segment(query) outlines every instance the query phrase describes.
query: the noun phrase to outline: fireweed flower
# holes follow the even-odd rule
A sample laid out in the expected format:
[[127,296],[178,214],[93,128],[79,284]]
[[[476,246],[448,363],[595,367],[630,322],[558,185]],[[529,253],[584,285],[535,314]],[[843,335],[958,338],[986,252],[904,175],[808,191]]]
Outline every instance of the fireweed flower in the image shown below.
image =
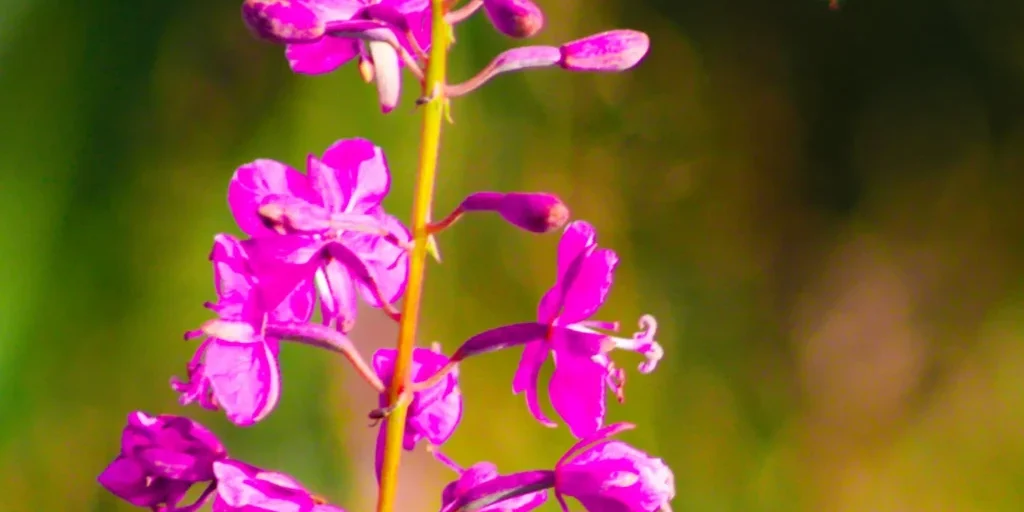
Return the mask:
[[394,109],[399,99],[402,65],[411,66],[417,74],[421,73],[411,56],[430,46],[429,0],[246,0],[242,6],[243,19],[256,35],[273,42],[286,44],[286,56],[293,72],[313,75],[332,72],[349,61],[358,58],[360,72],[365,80],[376,82],[381,108],[386,113]]
[[617,323],[587,321],[604,302],[610,290],[618,258],[614,251],[597,247],[595,231],[589,223],[575,220],[566,227],[558,249],[556,282],[540,301],[536,322],[514,324],[486,331],[467,340],[451,359],[458,361],[473,355],[524,344],[524,350],[513,383],[515,394],[525,393],[528,407],[533,416],[544,425],[556,426],[541,410],[537,391],[540,369],[549,354],[553,354],[555,368],[548,387],[552,407],[566,423],[574,436],[580,438],[591,434],[603,424],[605,413],[605,386],[610,387],[621,399],[625,376],[606,355],[614,348],[642,353],[648,359],[639,368],[642,373],[652,372],[663,354],[662,348],[654,339],[656,324],[652,316],[643,316],[640,322],[642,330],[629,339],[608,335],[594,329],[617,330]]
[[210,258],[213,263],[218,301],[206,305],[218,314],[218,318],[203,325],[201,329],[186,333],[186,340],[206,336],[188,366],[188,381],[172,378],[171,387],[179,393],[182,405],[197,401],[201,406],[214,410],[221,408],[232,422],[241,426],[251,425],[261,420],[276,406],[281,390],[281,379],[277,358],[279,340],[263,336],[265,323],[269,321],[288,322],[306,318],[311,314],[313,303],[312,291],[295,287],[293,283],[281,287],[269,279],[261,283],[257,293],[257,280],[251,268],[245,245],[230,235],[217,235]]
[[[168,415],[151,416],[139,411],[130,414],[122,434],[120,453],[98,477],[99,483],[109,491],[132,505],[151,508],[155,510],[167,507],[173,510],[187,510],[177,506],[194,484],[214,481],[214,463],[227,457],[226,450],[213,434],[203,426],[187,418]],[[195,507],[201,506],[213,488],[212,483],[205,491]]]
[[623,442],[609,439],[613,435],[634,427],[630,424],[621,423],[606,427],[579,441],[556,464],[554,470],[537,470],[504,475],[493,474],[490,463],[480,463],[473,467],[481,467],[480,476],[470,475],[468,471],[446,487],[442,497],[442,512],[465,512],[485,510],[526,511],[538,505],[532,502],[524,503],[523,499],[553,488],[557,499],[563,511],[569,512],[565,497],[576,498],[589,512],[653,512],[670,510],[669,505],[675,494],[674,475],[661,459],[655,458]]
[[226,460],[213,463],[213,469],[217,482],[217,493],[212,506],[213,512],[345,512],[341,508],[328,504],[322,499],[312,495],[295,479],[285,474],[264,470],[238,461]]
[[[379,147],[364,139],[341,139],[327,149],[321,158],[309,155],[305,175],[282,163],[272,160],[256,160],[239,168],[231,180],[228,192],[229,206],[240,228],[253,238],[253,265],[260,276],[280,276],[283,268],[304,269],[303,264],[312,262],[313,273],[294,276],[303,294],[317,289],[325,322],[335,324],[340,331],[347,332],[355,322],[357,294],[374,307],[383,307],[396,301],[405,290],[408,256],[402,245],[410,240],[410,234],[400,221],[385,212],[381,204],[390,188],[390,175],[385,156]],[[299,321],[310,320],[309,314]]]
[[649,38],[645,33],[633,30],[619,29],[596,34],[566,43],[559,47],[551,46],[528,46],[509,49],[495,57],[486,67],[470,79],[460,84],[447,86],[445,94],[449,97],[462,96],[478,88],[498,74],[534,68],[560,67],[565,70],[581,72],[618,72],[627,70],[637,65],[646,55],[649,49]]
[[[403,440],[403,449],[412,451],[418,442],[425,439],[434,446],[442,445],[450,438],[461,420],[463,407],[461,392],[458,383],[458,372],[457,368],[446,374],[440,381],[424,390],[415,392],[408,407],[406,427]],[[435,374],[449,363],[449,359],[439,352],[424,348],[414,348],[410,374],[414,383],[425,381]],[[381,349],[374,353],[371,364],[382,382],[390,382],[393,375],[397,351],[393,349]],[[377,440],[376,451],[376,471],[379,479],[382,464],[387,420],[382,422]],[[379,403],[382,408],[388,406],[388,397],[385,393],[380,396]]]

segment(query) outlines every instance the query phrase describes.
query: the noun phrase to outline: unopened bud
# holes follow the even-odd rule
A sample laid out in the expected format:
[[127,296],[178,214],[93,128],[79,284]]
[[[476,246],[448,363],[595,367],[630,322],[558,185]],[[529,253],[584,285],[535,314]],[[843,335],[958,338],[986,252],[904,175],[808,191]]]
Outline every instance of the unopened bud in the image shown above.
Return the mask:
[[500,32],[512,38],[525,38],[534,36],[542,29],[545,21],[543,13],[538,6],[530,0],[483,0],[483,6],[488,17],[494,27]]
[[257,37],[276,43],[302,43],[315,42],[324,36],[326,28],[324,23],[315,13],[303,3],[290,0],[245,0],[241,9],[244,22]]
[[631,30],[613,30],[607,32],[596,34],[564,44],[560,48],[562,57],[559,65],[566,69],[574,71],[603,71],[610,72],[626,70],[635,66],[645,57],[649,49],[649,38],[645,33]]
[[570,212],[566,205],[555,195],[546,193],[535,193],[513,192],[509,193],[485,192],[480,192],[471,195],[465,199],[460,207],[461,211],[495,211],[510,223],[524,230],[536,233],[544,233],[563,227],[569,219]]

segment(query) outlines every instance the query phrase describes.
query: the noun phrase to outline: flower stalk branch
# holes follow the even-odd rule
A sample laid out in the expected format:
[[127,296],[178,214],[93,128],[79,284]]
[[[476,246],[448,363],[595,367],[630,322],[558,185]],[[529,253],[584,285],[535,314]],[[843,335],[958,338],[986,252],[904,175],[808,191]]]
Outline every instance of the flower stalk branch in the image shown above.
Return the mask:
[[431,0],[431,27],[432,41],[428,56],[422,95],[431,99],[423,105],[419,166],[415,184],[411,228],[413,236],[413,250],[410,256],[407,287],[399,329],[397,349],[398,354],[389,392],[389,402],[396,405],[388,422],[377,506],[377,512],[394,512],[397,484],[397,475],[405,429],[408,405],[397,402],[401,392],[411,381],[410,372],[418,322],[430,233],[427,228],[430,220],[441,131],[446,99],[444,93],[450,30],[445,18],[446,7],[443,0]]

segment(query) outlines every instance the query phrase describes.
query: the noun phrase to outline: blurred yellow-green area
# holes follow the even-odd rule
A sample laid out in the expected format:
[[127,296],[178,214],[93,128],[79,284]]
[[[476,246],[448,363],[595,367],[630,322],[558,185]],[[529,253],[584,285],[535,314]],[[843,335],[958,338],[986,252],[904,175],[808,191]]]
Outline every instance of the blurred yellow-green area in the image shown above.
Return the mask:
[[[654,375],[631,374],[625,405],[609,404],[610,420],[638,423],[623,439],[664,458],[676,472],[676,512],[967,512],[1024,510],[1024,3],[1017,0],[847,0],[836,10],[825,0],[539,0],[549,23],[535,41],[549,45],[618,26],[649,32],[653,50],[638,69],[619,75],[582,75],[550,70],[504,75],[453,105],[455,124],[445,127],[436,205],[439,216],[476,190],[544,190],[558,193],[623,259],[611,297],[598,318],[621,321],[628,335],[640,314],[656,315],[667,357]],[[201,303],[214,298],[208,254],[215,232],[238,232],[225,205],[226,183],[237,165],[268,157],[298,166],[339,138],[362,136],[384,146],[395,178],[388,208],[408,219],[418,141],[417,86],[407,79],[405,104],[386,117],[353,65],[317,78],[290,74],[280,48],[254,40],[240,21],[238,1],[0,0],[0,504],[1,511],[130,511],[96,484],[95,477],[115,454],[128,411],[190,415],[217,431],[236,457],[295,475],[310,488],[355,512],[373,510],[373,431],[366,416],[377,400],[341,360],[300,345],[283,349],[284,396],[277,410],[256,427],[236,429],[217,413],[178,405],[167,381],[181,374],[196,345],[180,336],[209,318]],[[429,267],[421,341],[452,349],[469,335],[500,324],[528,320],[553,276],[557,235],[532,236],[485,216],[466,219],[439,237],[444,263]],[[485,355],[461,369],[467,412],[446,453],[464,465],[487,458],[508,472],[548,466],[573,442],[566,430],[540,427],[510,390],[518,352]],[[441,487],[454,476],[421,452],[406,457],[400,483],[402,512],[436,511]],[[512,44],[478,16],[458,28],[450,80],[463,80]],[[366,309],[353,336],[366,354],[394,342],[396,328],[377,311]]]

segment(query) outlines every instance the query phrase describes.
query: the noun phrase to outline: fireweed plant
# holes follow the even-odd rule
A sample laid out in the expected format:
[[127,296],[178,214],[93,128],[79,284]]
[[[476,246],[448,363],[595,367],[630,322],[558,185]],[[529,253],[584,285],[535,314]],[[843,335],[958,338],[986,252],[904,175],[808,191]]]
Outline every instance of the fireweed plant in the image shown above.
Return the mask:
[[[275,160],[259,159],[238,167],[228,185],[228,205],[245,238],[216,234],[211,254],[217,301],[205,304],[215,317],[184,337],[200,341],[184,377],[170,380],[182,403],[221,411],[237,426],[253,426],[272,412],[284,389],[277,359],[283,342],[303,343],[341,354],[379,397],[379,408],[369,413],[378,428],[375,469],[379,484],[377,512],[395,512],[397,468],[402,451],[424,447],[455,474],[440,494],[442,511],[530,511],[553,497],[564,511],[570,497],[592,512],[650,512],[668,509],[675,492],[672,472],[662,461],[612,437],[634,426],[624,423],[604,425],[606,388],[622,401],[625,372],[608,357],[615,348],[642,354],[641,374],[653,371],[662,354],[653,316],[640,318],[640,331],[630,337],[615,336],[619,323],[591,319],[609,294],[618,260],[615,251],[598,246],[595,228],[584,221],[569,222],[569,210],[557,196],[546,193],[482,191],[470,195],[441,221],[430,221],[440,132],[451,99],[471,93],[500,72],[555,66],[572,71],[614,72],[632,68],[648,53],[647,35],[627,29],[604,32],[556,46],[523,46],[504,51],[474,77],[454,86],[446,81],[446,55],[454,41],[454,27],[481,11],[498,31],[513,39],[534,36],[544,25],[543,11],[528,0],[381,0],[247,0],[242,7],[242,19],[257,37],[282,45],[291,70],[301,74],[326,74],[353,60],[363,78],[375,85],[384,114],[398,104],[403,67],[421,84],[422,133],[410,228],[382,208],[392,178],[383,150],[367,139],[343,139],[307,159],[305,174]],[[415,340],[426,258],[437,255],[434,237],[468,213],[494,212],[513,226],[535,234],[562,230],[553,285],[540,297],[536,316],[473,335],[447,357],[438,347],[418,347]],[[344,510],[312,494],[293,478],[237,460],[207,428],[186,417],[131,412],[121,438],[121,452],[97,478],[102,486],[133,505],[161,512],[192,512],[211,502],[214,512],[335,512]],[[489,461],[462,468],[439,450],[459,426],[463,407],[457,368],[466,359],[510,348],[522,351],[519,367],[511,381],[514,394],[524,394],[529,412],[544,426],[558,426],[540,408],[539,370],[550,356],[555,366],[546,393],[556,414],[578,440],[552,467],[504,475]],[[377,350],[367,362],[349,338],[360,299],[400,323],[397,348]],[[198,499],[185,500],[196,487]],[[317,304],[321,319],[312,320]]]

